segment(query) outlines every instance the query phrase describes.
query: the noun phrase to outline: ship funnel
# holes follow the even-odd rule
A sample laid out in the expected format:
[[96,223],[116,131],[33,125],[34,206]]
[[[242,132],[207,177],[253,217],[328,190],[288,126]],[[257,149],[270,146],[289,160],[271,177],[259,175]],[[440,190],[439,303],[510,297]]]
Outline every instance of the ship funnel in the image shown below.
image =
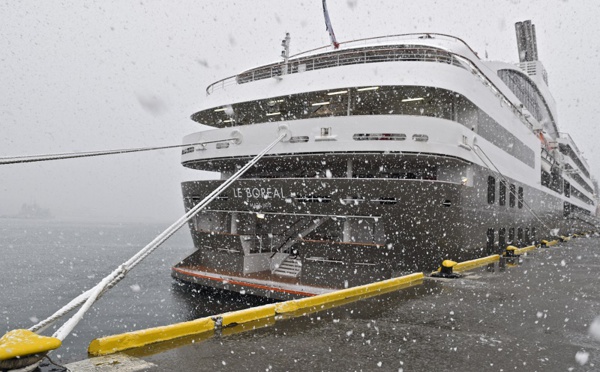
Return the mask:
[[515,27],[518,47],[519,55],[519,62],[529,62],[538,60],[537,43],[536,38],[535,25],[532,24],[531,20],[525,20],[527,21],[519,22],[515,23]]

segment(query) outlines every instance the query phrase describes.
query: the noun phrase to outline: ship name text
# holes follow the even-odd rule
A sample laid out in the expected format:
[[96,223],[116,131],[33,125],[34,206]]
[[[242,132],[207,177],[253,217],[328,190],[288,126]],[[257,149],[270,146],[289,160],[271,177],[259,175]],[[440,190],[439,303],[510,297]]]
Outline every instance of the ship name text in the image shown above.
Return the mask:
[[234,188],[233,193],[234,197],[240,198],[244,197],[249,198],[259,199],[280,198],[284,198],[285,196],[283,188],[268,187],[266,188]]

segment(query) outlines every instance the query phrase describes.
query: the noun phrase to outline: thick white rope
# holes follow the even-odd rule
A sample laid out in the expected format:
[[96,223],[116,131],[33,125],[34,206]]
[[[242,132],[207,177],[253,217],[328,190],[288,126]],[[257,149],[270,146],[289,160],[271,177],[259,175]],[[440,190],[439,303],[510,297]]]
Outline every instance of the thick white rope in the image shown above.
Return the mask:
[[82,318],[85,313],[98,298],[103,293],[123,279],[128,272],[156,249],[193,217],[247,171],[251,167],[255,164],[269,151],[287,135],[284,133],[257,155],[249,162],[197,204],[142,249],[110,274],[94,287],[80,295],[49,317],[28,329],[34,332],[44,329],[69,312],[80,306],[82,307],[66,322],[54,333],[54,337],[64,340]]
[[34,155],[24,156],[0,157],[0,165],[34,162],[57,160],[97,156],[108,155],[123,154],[127,153],[149,151],[192,146],[199,145],[206,145],[206,144],[236,140],[236,138],[228,138],[224,139],[195,143],[161,146],[137,148],[125,149],[108,150],[88,152],[61,153],[53,154]]

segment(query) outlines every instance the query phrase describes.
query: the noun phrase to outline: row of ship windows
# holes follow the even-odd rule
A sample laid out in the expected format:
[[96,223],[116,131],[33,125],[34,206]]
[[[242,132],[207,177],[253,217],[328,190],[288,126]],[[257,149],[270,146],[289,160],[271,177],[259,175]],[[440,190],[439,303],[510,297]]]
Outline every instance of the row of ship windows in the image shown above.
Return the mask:
[[[383,205],[394,205],[398,203],[399,199],[392,197],[381,197],[373,199],[368,199],[358,196],[350,196],[345,198],[339,198],[339,202],[343,205],[356,205],[368,202]],[[290,203],[293,201],[303,203],[329,203],[336,200],[330,196],[312,195],[296,195],[285,200]],[[446,199],[441,202],[441,206],[449,207],[453,204],[451,200]],[[195,206],[202,198],[197,197],[190,197]],[[227,201],[230,197],[226,196],[219,196],[215,199],[223,201]],[[260,197],[260,193],[257,193],[253,196]]]
[[572,196],[590,205],[594,205],[594,201],[581,192],[581,191],[572,185],[561,176],[560,173],[556,172],[549,173],[542,170],[541,178],[541,182],[542,186],[546,187],[560,194],[564,194],[567,198]]
[[529,227],[524,228],[520,227],[516,229],[512,227],[508,229],[508,237],[507,234],[507,228],[502,228],[498,229],[498,241],[497,252],[495,252],[496,247],[495,244],[495,231],[492,227],[487,230],[487,253],[493,254],[494,253],[500,253],[504,251],[508,245],[513,245],[522,246],[529,245],[537,239],[535,226],[530,229]]
[[421,86],[373,86],[369,87],[353,87],[294,94],[254,101],[242,102],[201,111],[194,114],[192,119],[203,124],[219,127],[236,126],[270,122],[288,121],[323,117],[393,115],[434,117],[458,122],[531,167],[534,167],[534,151],[514,135],[463,95],[441,88]]
[[499,70],[497,73],[500,78],[534,117],[540,122],[549,122],[554,123],[554,120],[550,111],[547,105],[538,89],[529,79],[526,75],[521,72],[512,70],[508,70]]
[[[593,201],[571,185],[560,177],[560,182],[553,182],[542,176],[542,185],[543,185],[559,193],[563,193],[567,197],[573,196],[588,204],[593,205]],[[509,185],[509,207],[515,207],[515,197],[517,200],[517,205],[520,210],[523,206],[524,194],[523,187],[518,187],[518,191],[513,183]],[[488,176],[488,189],[487,196],[489,204],[494,204],[496,201],[496,179],[492,176]],[[506,201],[507,185],[505,181],[501,180],[499,184],[499,195],[498,202],[500,206],[506,205]],[[549,176],[549,173],[543,172],[544,173]]]
[[[407,139],[406,134],[398,133],[358,133],[353,135],[353,140],[358,141],[403,141]],[[305,143],[309,141],[309,136],[292,136],[289,141],[291,143]],[[425,134],[414,134],[411,140],[418,142],[426,142],[429,140],[429,136]],[[331,128],[321,128],[322,135],[315,141],[324,141],[328,139],[326,137],[331,135]],[[215,145],[216,149],[225,149],[230,147],[230,142],[220,142]],[[188,147],[182,150],[182,155],[183,155],[195,152],[195,147]],[[327,132],[324,136],[323,132]]]
[[564,216],[567,217],[572,213],[577,213],[587,215],[591,215],[591,211],[584,209],[565,201],[564,203],[563,212]]
[[[513,208],[517,205],[520,210],[523,206],[524,194],[523,187],[516,188],[515,184],[509,184],[509,206]],[[496,201],[496,179],[492,176],[488,176],[488,191],[487,195],[489,204],[494,204]],[[499,195],[498,202],[500,206],[506,205],[507,193],[507,185],[505,181],[501,180],[499,184]],[[517,203],[514,202],[518,199]]]

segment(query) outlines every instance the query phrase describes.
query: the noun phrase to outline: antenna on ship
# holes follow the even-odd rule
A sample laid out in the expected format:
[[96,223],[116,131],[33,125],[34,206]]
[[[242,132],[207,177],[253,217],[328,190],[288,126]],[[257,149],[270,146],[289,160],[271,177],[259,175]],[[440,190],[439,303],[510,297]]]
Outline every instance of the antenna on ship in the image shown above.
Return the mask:
[[290,33],[286,33],[285,39],[282,40],[281,45],[284,48],[281,53],[281,57],[285,60],[284,61],[282,72],[282,76],[283,75],[287,74],[288,70],[289,50],[290,42],[291,38],[290,37]]
[[326,2],[326,0],[323,0],[323,9],[326,26],[326,29],[329,33],[332,45],[333,45],[334,49],[338,49],[340,44],[337,41],[332,27],[330,18],[328,12]]

